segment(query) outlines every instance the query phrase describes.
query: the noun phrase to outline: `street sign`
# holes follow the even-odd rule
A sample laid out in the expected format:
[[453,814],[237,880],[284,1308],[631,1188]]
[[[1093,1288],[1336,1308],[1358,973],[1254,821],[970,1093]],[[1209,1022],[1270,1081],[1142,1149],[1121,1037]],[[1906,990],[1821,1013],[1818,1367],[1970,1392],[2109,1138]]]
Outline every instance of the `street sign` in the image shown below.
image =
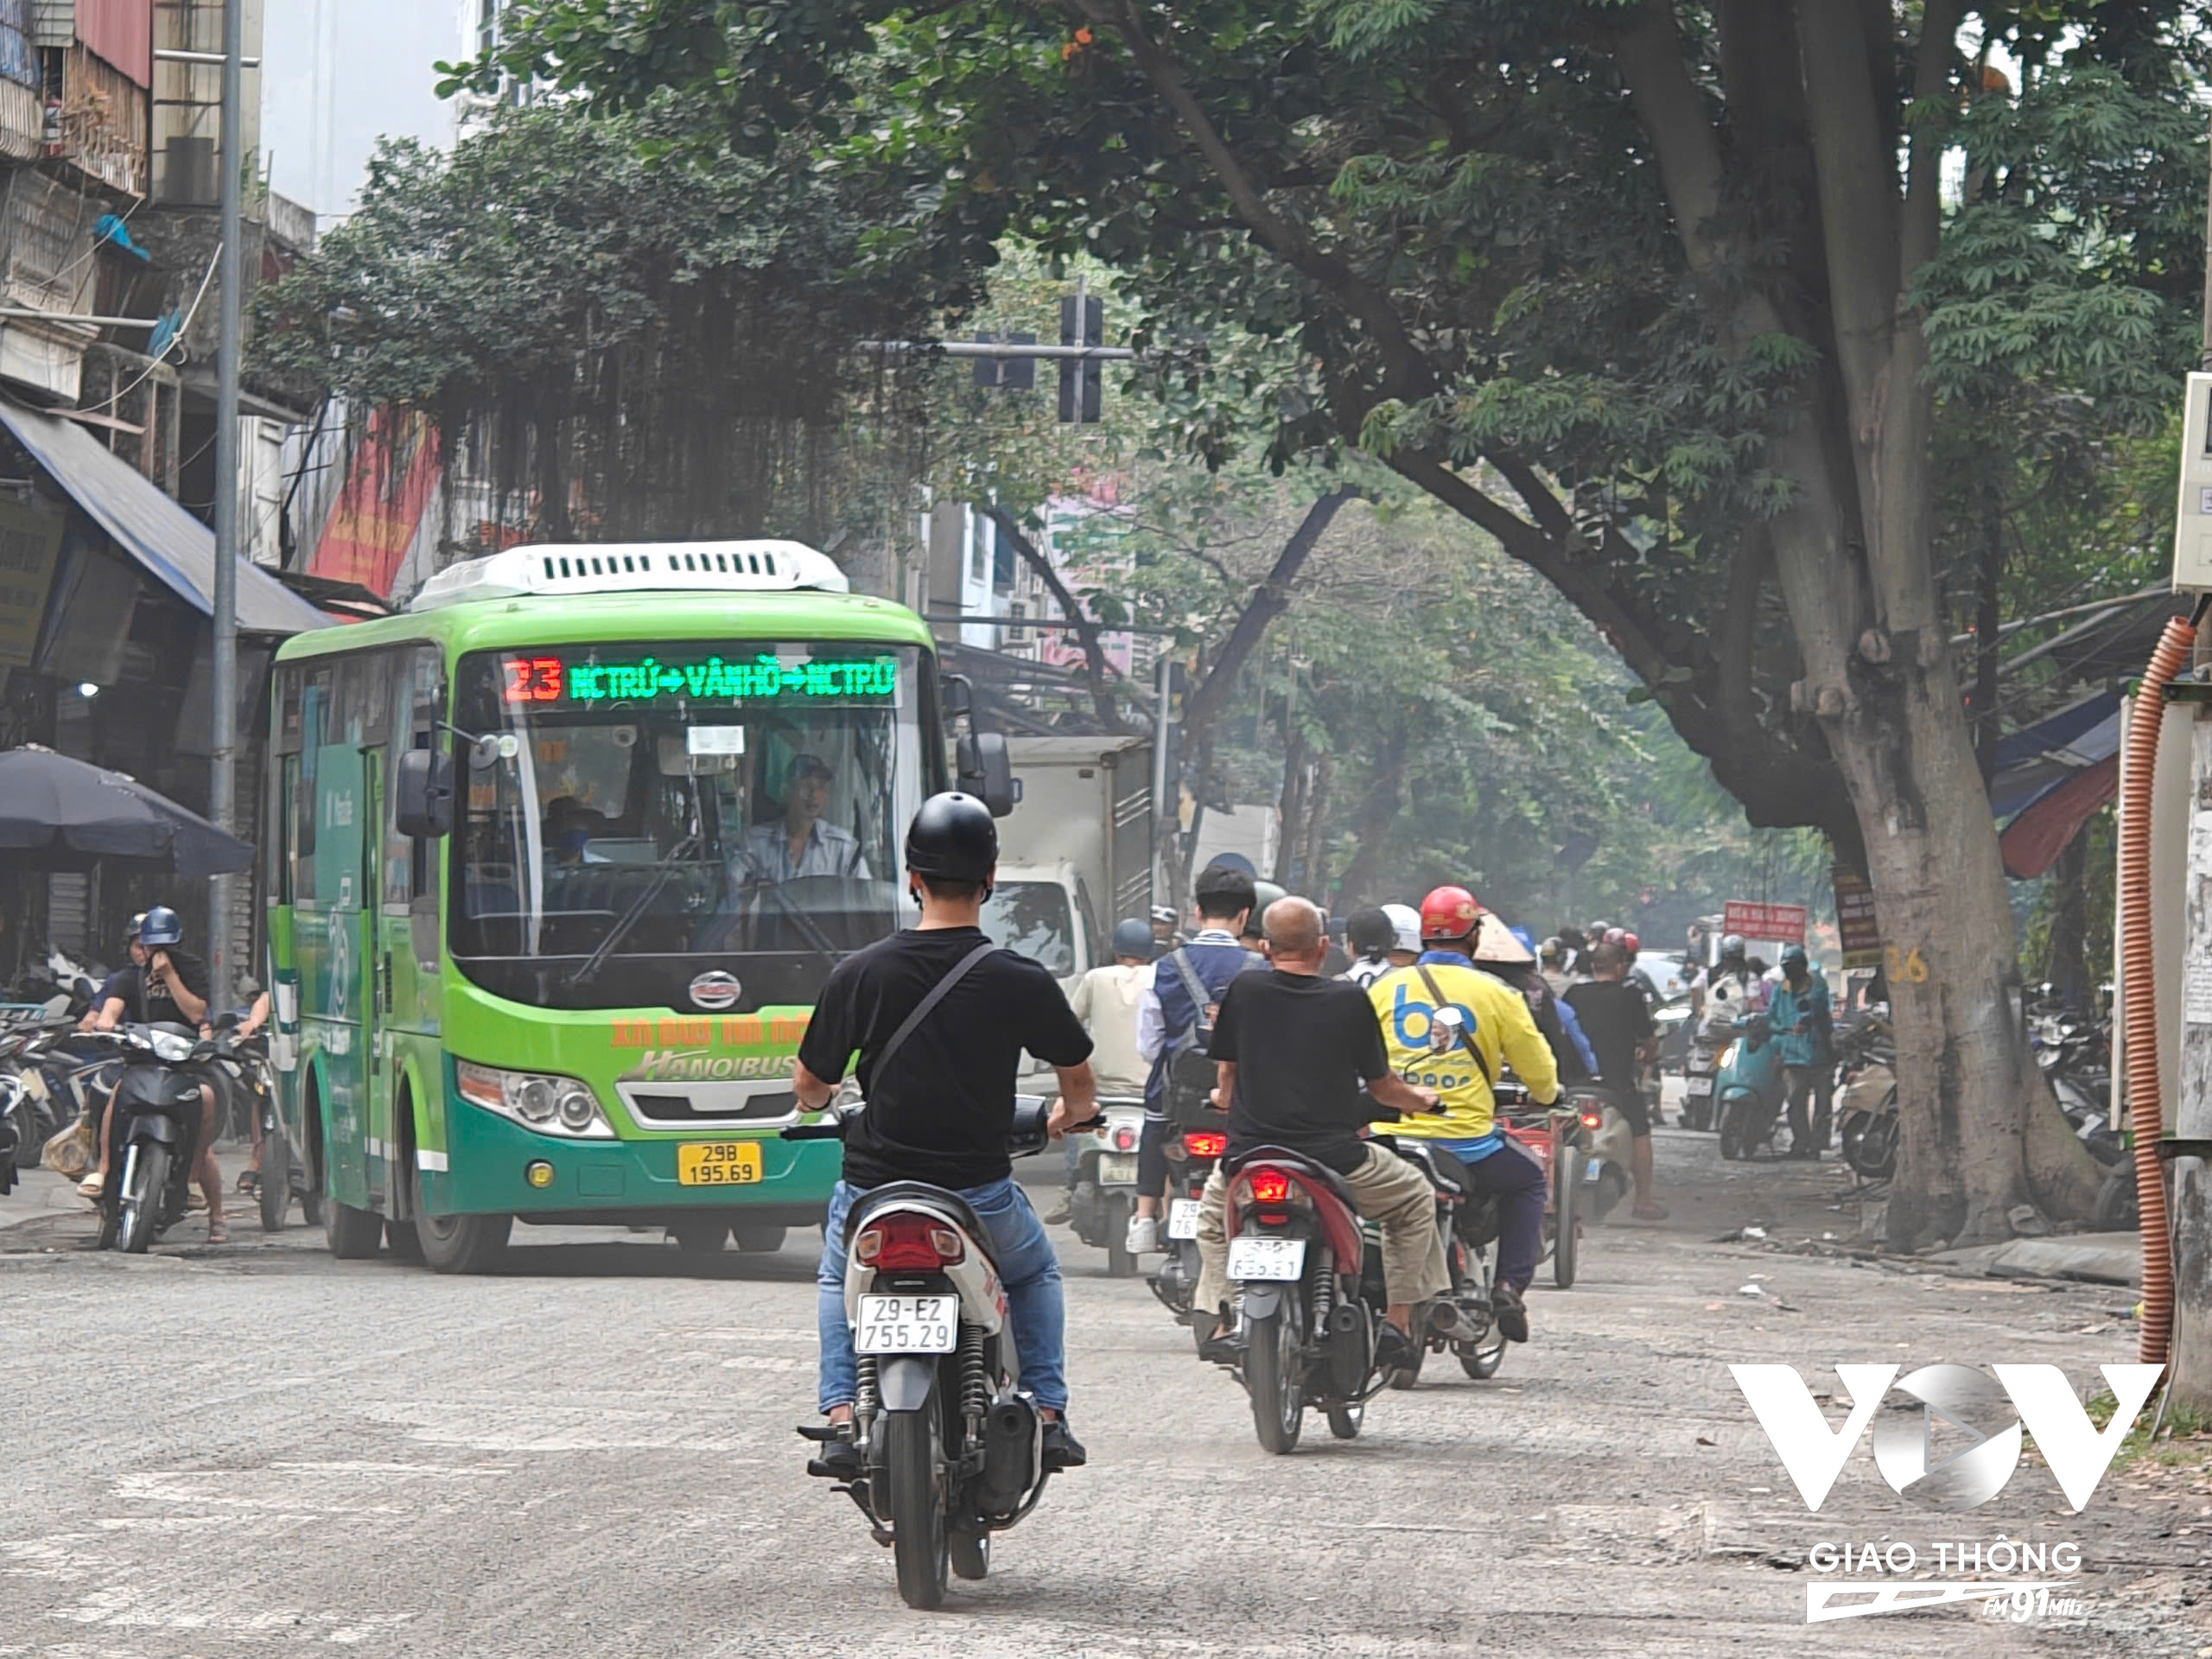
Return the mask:
[[1838,864],[1832,870],[1843,967],[1847,969],[1880,967],[1882,950],[1873,892],[1866,879],[1851,868]]
[[1752,940],[1802,944],[1805,938],[1809,912],[1805,906],[1727,901],[1724,907],[1723,931]]

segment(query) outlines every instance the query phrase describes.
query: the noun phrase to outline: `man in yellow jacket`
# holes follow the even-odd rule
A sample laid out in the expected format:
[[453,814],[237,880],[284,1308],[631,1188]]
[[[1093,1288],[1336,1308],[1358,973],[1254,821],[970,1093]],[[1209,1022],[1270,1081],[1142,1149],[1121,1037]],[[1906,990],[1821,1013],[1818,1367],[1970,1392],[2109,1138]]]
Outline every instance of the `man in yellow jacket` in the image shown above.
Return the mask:
[[[1493,1304],[1500,1332],[1514,1342],[1528,1340],[1529,1323],[1522,1297],[1540,1255],[1547,1180],[1539,1160],[1508,1138],[1496,1122],[1492,1084],[1507,1064],[1539,1104],[1549,1104],[1560,1094],[1555,1060],[1521,992],[1474,967],[1471,952],[1483,912],[1471,893],[1461,887],[1442,887],[1429,893],[1420,907],[1423,952],[1411,966],[1392,969],[1369,987],[1394,1072],[1440,1095],[1440,1113],[1375,1126],[1376,1131],[1442,1147],[1464,1165],[1470,1196],[1495,1195],[1498,1202],[1500,1232]],[[1440,1020],[1441,1007],[1456,1011]]]

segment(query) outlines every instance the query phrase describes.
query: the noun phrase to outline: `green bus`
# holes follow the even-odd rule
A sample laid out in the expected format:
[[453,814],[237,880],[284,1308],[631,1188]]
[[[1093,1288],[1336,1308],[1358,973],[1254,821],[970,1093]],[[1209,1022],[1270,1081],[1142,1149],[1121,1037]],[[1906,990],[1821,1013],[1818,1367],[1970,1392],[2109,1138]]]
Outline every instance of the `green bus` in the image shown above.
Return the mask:
[[[826,556],[793,542],[518,547],[450,568],[429,581],[402,614],[295,638],[275,661],[263,874],[281,1112],[263,1179],[298,1190],[340,1257],[391,1249],[445,1272],[482,1271],[500,1259],[516,1222],[664,1226],[685,1250],[778,1248],[788,1225],[817,1224],[840,1164],[835,1142],[783,1143],[776,1131],[798,1120],[789,1066],[821,982],[836,961],[907,920],[898,841],[916,806],[947,783],[946,720],[965,704],[958,682],[940,687],[926,625],[896,603],[853,594]],[[1002,737],[963,738],[962,777],[1002,812],[1011,802]]]

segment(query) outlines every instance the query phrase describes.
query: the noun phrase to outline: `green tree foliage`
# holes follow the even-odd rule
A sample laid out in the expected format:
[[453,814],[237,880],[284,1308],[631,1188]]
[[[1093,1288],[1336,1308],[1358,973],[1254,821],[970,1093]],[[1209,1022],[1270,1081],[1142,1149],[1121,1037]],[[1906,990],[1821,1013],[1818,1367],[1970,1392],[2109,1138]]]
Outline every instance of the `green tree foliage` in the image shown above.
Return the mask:
[[442,154],[403,141],[379,149],[357,213],[326,233],[315,254],[257,296],[266,323],[256,334],[267,366],[342,396],[358,416],[378,407],[419,410],[441,427],[446,461],[492,485],[498,512],[546,536],[652,537],[779,531],[830,544],[880,530],[880,446],[901,484],[912,470],[909,376],[855,360],[855,341],[925,332],[940,312],[969,302],[976,276],[926,233],[899,235],[905,222],[928,223],[904,177],[820,172],[797,147],[760,156],[705,156],[697,140],[702,100],[664,96],[617,118],[562,105],[502,112],[488,130]]

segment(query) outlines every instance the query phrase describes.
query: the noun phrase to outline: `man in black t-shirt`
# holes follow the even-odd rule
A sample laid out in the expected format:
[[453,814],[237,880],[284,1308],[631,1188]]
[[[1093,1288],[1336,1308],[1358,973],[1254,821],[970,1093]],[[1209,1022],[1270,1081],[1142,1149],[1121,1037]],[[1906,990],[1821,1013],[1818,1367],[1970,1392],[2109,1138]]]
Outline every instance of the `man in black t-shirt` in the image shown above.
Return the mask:
[[[1242,975],[1231,982],[1220,1006],[1209,1051],[1218,1065],[1218,1096],[1228,1111],[1228,1153],[1201,1194],[1198,1239],[1203,1272],[1193,1304],[1194,1319],[1226,1317],[1225,1167],[1262,1146],[1278,1146],[1300,1154],[1343,1175],[1357,1211],[1380,1226],[1389,1327],[1378,1343],[1377,1363],[1386,1369],[1411,1363],[1411,1306],[1445,1292],[1450,1283],[1430,1181],[1414,1165],[1364,1140],[1361,1131],[1385,1109],[1420,1113],[1437,1110],[1436,1092],[1408,1084],[1390,1071],[1380,1026],[1365,989],[1353,982],[1319,976],[1325,944],[1319,912],[1310,901],[1293,896],[1270,905],[1262,921],[1272,972]],[[1208,1358],[1235,1358],[1234,1338],[1200,1329],[1200,1352]]]
[[1592,979],[1570,987],[1563,998],[1573,1008],[1599,1062],[1599,1082],[1610,1092],[1627,1121],[1631,1133],[1630,1166],[1636,1191],[1633,1215],[1649,1222],[1666,1219],[1669,1212],[1654,1200],[1651,1125],[1646,1103],[1638,1085],[1641,1065],[1656,1053],[1657,1037],[1649,1005],[1640,990],[1625,980],[1629,955],[1618,943],[1599,944],[1592,955]]
[[[817,1279],[821,1409],[836,1427],[851,1422],[857,1365],[844,1304],[847,1215],[855,1198],[877,1185],[908,1179],[957,1191],[985,1224],[1014,1324],[1021,1383],[1044,1416],[1046,1468],[1080,1466],[1085,1455],[1066,1427],[1063,1305],[1058,1259],[1026,1197],[1014,1181],[1007,1145],[1022,1051],[1056,1067],[1062,1093],[1052,1113],[1052,1135],[1095,1115],[1091,1042],[1056,981],[1040,963],[1001,948],[982,955],[914,1027],[885,1066],[878,1057],[925,997],[988,941],[977,921],[995,872],[996,829],[981,802],[949,793],[925,802],[907,834],[906,857],[911,889],[922,911],[920,924],[845,958],[826,982],[794,1063],[794,1091],[807,1110],[827,1106],[852,1062],[867,1104],[845,1133],[843,1175],[830,1201]],[[842,1435],[823,1446],[820,1461],[840,1475],[861,1471],[855,1447]]]
[[[134,952],[134,965],[112,976],[95,1014],[94,1029],[111,1030],[123,1024],[167,1025],[201,1029],[207,1015],[211,982],[204,961],[181,948],[182,925],[175,910],[159,906],[140,917],[139,952]],[[213,1150],[216,1109],[213,1090],[201,1083],[201,1114],[194,1172],[208,1205],[210,1244],[227,1243],[219,1171]],[[98,1200],[111,1172],[112,1095],[102,1111],[99,1166],[78,1186],[79,1194]]]

